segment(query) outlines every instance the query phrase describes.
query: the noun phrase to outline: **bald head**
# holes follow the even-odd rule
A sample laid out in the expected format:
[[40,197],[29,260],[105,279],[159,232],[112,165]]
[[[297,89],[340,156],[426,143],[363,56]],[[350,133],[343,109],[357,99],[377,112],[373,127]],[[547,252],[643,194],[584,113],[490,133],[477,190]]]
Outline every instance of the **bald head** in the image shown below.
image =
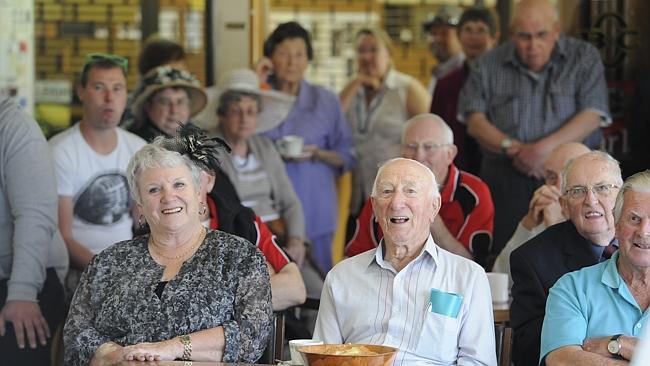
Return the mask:
[[557,10],[551,2],[547,0],[523,0],[516,4],[511,22],[511,26],[514,26],[522,22],[528,22],[534,17],[540,17],[554,24],[559,24],[559,15]]
[[560,178],[562,170],[567,163],[579,156],[590,152],[590,149],[582,143],[570,142],[558,146],[552,151],[544,162],[545,178],[545,185],[553,185],[560,189],[561,182]]

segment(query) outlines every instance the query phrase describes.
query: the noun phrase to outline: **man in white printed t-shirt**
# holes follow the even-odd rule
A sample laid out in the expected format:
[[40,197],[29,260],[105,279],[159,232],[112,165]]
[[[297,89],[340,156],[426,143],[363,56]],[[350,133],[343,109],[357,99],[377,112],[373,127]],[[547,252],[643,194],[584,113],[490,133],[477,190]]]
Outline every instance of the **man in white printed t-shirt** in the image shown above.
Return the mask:
[[50,140],[50,146],[54,160],[59,200],[59,228],[68,249],[70,257],[70,273],[66,282],[67,289],[72,293],[76,284],[76,279],[94,255],[116,242],[132,238],[133,219],[131,213],[132,206],[126,175],[126,167],[133,154],[146,143],[141,138],[117,127],[126,104],[127,94],[126,76],[128,64],[127,60],[119,56],[99,54],[88,54],[86,58],[77,92],[83,106],[83,116],[81,121]]

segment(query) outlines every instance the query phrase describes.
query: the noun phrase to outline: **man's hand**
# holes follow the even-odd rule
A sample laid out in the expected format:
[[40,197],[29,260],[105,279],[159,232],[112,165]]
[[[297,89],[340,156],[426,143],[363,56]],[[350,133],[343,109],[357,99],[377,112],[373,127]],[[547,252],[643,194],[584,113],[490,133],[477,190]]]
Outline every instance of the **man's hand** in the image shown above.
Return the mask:
[[45,319],[42,314],[37,302],[25,301],[17,301],[13,300],[7,302],[0,312],[0,336],[5,336],[6,332],[5,322],[11,322],[15,331],[18,347],[22,349],[25,347],[25,334],[31,349],[37,348],[37,338],[42,346],[47,345],[47,339],[51,336],[49,327]]
[[306,254],[306,249],[303,240],[299,238],[293,237],[288,240],[285,250],[298,266],[298,267],[302,268]]
[[550,151],[541,143],[534,143],[530,144],[524,144],[520,145],[517,152],[513,157],[513,164],[515,168],[524,174],[538,179],[542,178],[544,174],[543,163]]
[[547,227],[563,221],[566,219],[564,218],[559,200],[561,193],[555,186],[543,185],[535,191],[529,205],[529,211],[522,221],[522,225],[527,229],[530,230],[543,222]]

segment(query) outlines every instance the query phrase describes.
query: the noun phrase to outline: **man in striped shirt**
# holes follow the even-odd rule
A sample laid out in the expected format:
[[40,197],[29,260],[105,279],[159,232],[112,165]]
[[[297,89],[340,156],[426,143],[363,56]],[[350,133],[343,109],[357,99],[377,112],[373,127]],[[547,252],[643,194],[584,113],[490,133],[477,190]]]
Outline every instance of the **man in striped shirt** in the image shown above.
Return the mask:
[[430,233],[430,228],[441,206],[441,199],[433,172],[423,164],[411,159],[398,158],[387,161],[380,169],[374,183],[371,199],[375,216],[385,235],[377,248],[345,260],[334,267],[326,276],[313,338],[328,343],[361,343],[387,345],[398,349],[393,366],[428,364],[496,365],[494,329],[491,297],[486,274],[480,266],[472,261],[439,248]]

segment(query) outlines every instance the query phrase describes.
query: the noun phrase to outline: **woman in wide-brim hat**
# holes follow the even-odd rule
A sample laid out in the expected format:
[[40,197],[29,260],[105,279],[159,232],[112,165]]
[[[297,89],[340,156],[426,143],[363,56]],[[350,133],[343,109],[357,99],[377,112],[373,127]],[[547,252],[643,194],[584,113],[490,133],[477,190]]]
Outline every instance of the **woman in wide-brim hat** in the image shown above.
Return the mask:
[[287,252],[300,266],[305,255],[304,241],[305,237],[305,222],[301,204],[286,173],[283,161],[273,142],[259,133],[273,128],[282,122],[293,107],[296,97],[277,91],[260,89],[257,74],[249,69],[235,69],[226,74],[217,87],[208,90],[209,99],[213,101],[202,114],[212,114],[212,128],[208,128],[209,134],[224,139],[232,149],[232,154],[222,153],[220,160],[222,164],[221,168],[232,182],[241,201],[252,209],[286,245]]
[[197,79],[189,72],[168,66],[160,66],[147,73],[142,80],[142,87],[134,99],[131,109],[133,113],[133,120],[126,124],[126,129],[149,141],[158,135],[170,136],[176,136],[180,123],[191,123],[191,119],[203,109],[207,102],[207,98]]

